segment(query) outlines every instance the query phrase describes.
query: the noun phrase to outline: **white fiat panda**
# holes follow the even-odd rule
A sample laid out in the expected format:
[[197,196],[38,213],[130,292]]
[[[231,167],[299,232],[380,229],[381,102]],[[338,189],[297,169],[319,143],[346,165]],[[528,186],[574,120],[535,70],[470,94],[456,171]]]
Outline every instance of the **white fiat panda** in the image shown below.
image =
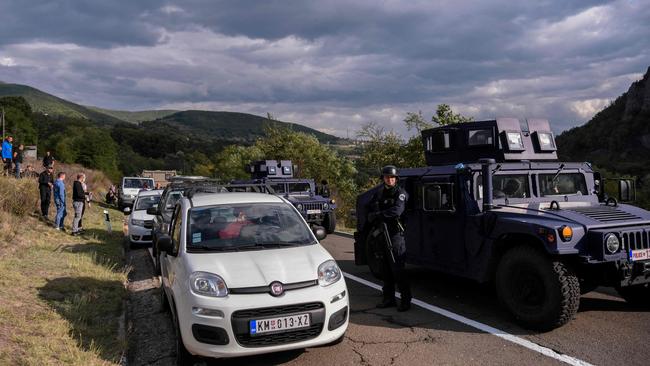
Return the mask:
[[250,355],[323,345],[341,341],[348,326],[349,306],[347,287],[341,271],[332,257],[319,243],[299,212],[284,198],[269,194],[251,193],[195,193],[182,198],[176,206],[169,235],[158,237],[162,278],[162,306],[169,306],[176,329],[178,360],[182,364],[195,355],[220,358]]

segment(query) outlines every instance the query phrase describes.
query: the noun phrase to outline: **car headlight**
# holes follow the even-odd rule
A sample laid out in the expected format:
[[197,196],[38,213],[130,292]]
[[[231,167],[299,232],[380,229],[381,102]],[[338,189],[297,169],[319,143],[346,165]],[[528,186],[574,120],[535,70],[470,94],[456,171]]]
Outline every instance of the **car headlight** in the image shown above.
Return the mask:
[[605,236],[605,244],[608,251],[608,252],[612,254],[618,251],[620,247],[620,242],[617,236],[613,233],[610,233]]
[[324,209],[328,209],[329,207],[328,203],[323,203],[322,209],[323,208]]
[[335,283],[340,280],[342,275],[341,271],[334,260],[329,260],[319,265],[318,270],[318,279],[320,286],[328,286]]
[[302,211],[303,211],[303,205],[301,204],[297,204],[296,206],[297,210]]
[[224,280],[218,275],[207,272],[202,272],[193,272],[190,276],[190,287],[193,293],[206,296],[215,297],[224,297],[228,295],[228,289]]
[[131,224],[135,226],[144,226],[144,220],[132,219],[131,220]]

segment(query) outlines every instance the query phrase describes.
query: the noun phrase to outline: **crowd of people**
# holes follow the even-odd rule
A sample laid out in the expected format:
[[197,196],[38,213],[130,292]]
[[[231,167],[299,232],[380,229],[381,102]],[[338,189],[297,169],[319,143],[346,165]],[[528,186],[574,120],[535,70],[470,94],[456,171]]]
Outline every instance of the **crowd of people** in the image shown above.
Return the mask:
[[[51,222],[56,230],[65,231],[64,222],[67,212],[65,179],[67,174],[61,170],[55,174],[54,169],[55,160],[51,152],[47,151],[42,160],[43,170],[40,174],[36,173],[32,165],[26,165],[23,170],[24,156],[24,145],[20,143],[16,149],[11,135],[2,140],[1,153],[3,168],[3,175],[12,176],[17,179],[28,178],[38,178],[38,183],[40,200],[41,218],[47,222]],[[83,231],[83,216],[85,212],[86,206],[90,205],[91,195],[87,188],[85,173],[78,173],[73,184],[72,195],[72,207],[74,214],[71,231],[72,235],[80,235]],[[52,222],[49,213],[52,199],[54,199],[56,211]]]

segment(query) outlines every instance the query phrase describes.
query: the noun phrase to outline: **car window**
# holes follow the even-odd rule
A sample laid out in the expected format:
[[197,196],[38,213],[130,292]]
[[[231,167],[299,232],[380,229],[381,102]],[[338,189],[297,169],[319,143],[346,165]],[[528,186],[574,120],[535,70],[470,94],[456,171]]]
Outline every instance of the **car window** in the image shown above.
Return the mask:
[[311,189],[311,187],[309,183],[305,182],[300,182],[296,183],[290,183],[288,184],[288,188],[290,193],[310,193]]
[[154,184],[153,180],[149,179],[129,178],[125,179],[124,178],[123,187],[124,188],[136,188],[141,189],[154,188]]
[[171,192],[166,198],[165,206],[165,210],[173,210],[176,204],[180,199],[182,197],[182,193],[180,192]]
[[493,175],[493,198],[526,198],[530,197],[530,193],[528,175],[524,174],[518,174],[514,175]]
[[187,245],[188,250],[194,249],[209,250],[236,250],[243,248],[252,250],[285,246],[297,246],[315,243],[314,236],[299,214],[287,203],[246,203],[192,208],[189,213]]
[[567,195],[587,195],[588,193],[584,175],[579,173],[563,173],[556,176],[556,174],[539,174],[540,192],[540,196]]
[[182,220],[180,212],[180,208],[175,211],[174,218],[173,217],[174,222],[172,232],[172,239],[174,247],[174,251],[177,252],[180,246],[182,222]]
[[158,204],[160,200],[160,196],[158,195],[154,195],[152,196],[144,196],[138,197],[134,210],[146,210],[151,207],[153,207]]

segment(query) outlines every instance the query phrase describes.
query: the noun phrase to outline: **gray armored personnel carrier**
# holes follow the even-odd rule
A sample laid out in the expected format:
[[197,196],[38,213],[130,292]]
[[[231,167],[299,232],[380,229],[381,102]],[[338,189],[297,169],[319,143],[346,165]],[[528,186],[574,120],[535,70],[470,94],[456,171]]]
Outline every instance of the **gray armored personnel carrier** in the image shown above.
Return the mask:
[[[521,325],[529,328],[547,330],[566,324],[577,313],[581,294],[602,286],[614,287],[630,304],[650,307],[650,212],[622,202],[634,199],[634,181],[622,179],[605,181],[587,162],[559,162],[554,137],[547,120],[498,119],[439,127],[422,131],[427,167],[399,170],[399,184],[411,195],[402,218],[405,228],[407,262],[483,282],[493,281],[500,301]],[[383,237],[367,220],[369,202],[380,185],[357,197],[357,230],[355,234],[355,260],[358,265],[368,265],[374,275],[381,277],[381,269]],[[605,185],[617,188],[611,197],[604,192]]]
[[333,233],[336,226],[336,217],[335,213],[336,205],[335,200],[322,192],[317,192],[314,179],[294,178],[294,168],[290,160],[263,160],[254,162],[247,167],[251,175],[251,180],[234,180],[233,184],[265,184],[272,188],[275,194],[284,196],[295,206],[312,228],[319,238],[323,238],[328,234]]

